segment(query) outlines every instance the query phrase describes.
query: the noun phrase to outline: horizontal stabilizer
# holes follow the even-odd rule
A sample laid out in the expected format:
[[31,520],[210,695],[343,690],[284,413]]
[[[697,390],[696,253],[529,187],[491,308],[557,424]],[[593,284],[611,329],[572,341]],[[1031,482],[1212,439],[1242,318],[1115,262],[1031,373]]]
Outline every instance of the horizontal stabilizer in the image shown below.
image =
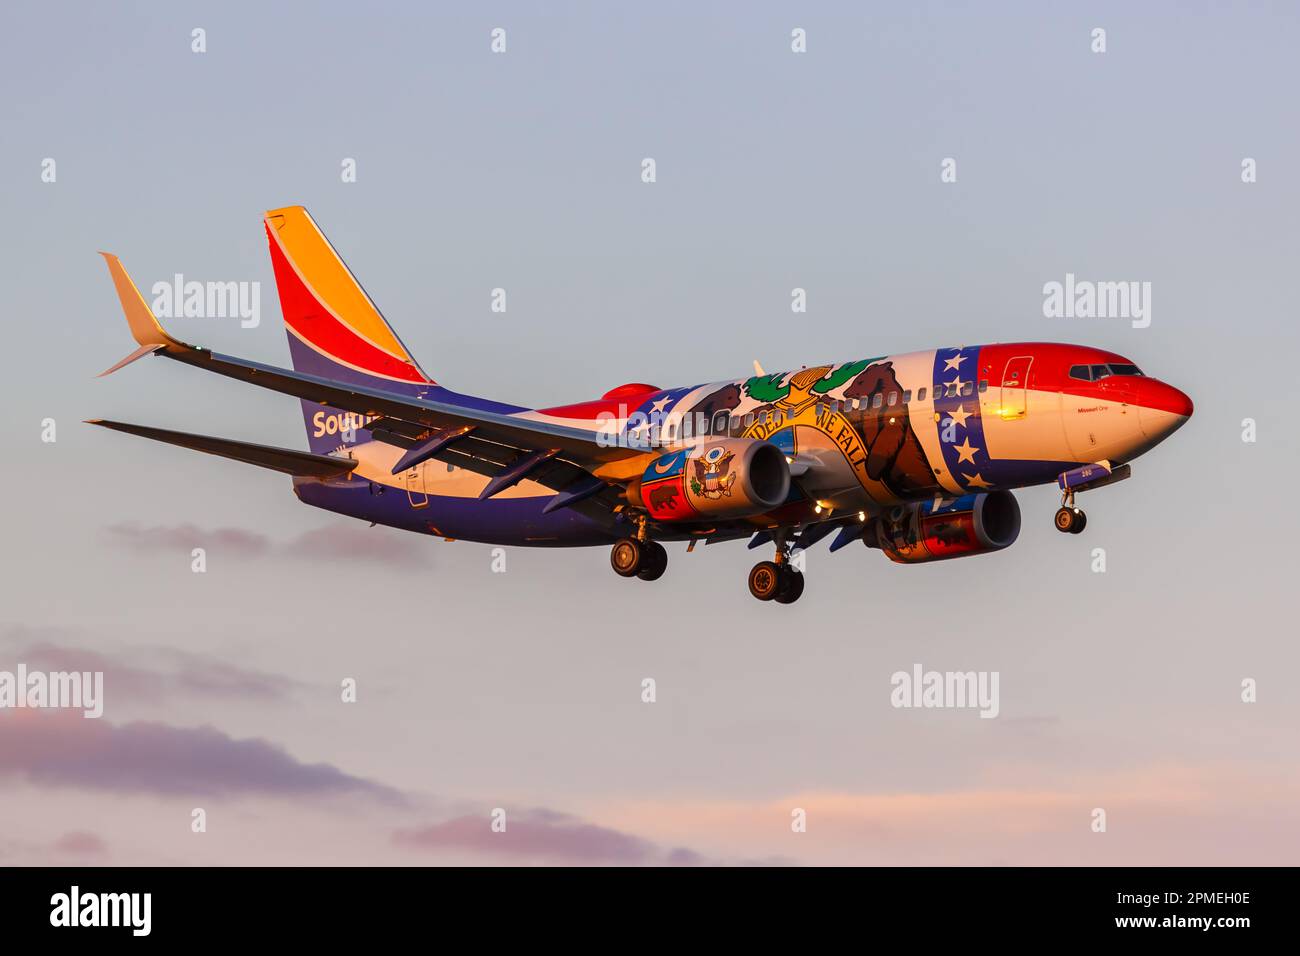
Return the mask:
[[179,446],[296,476],[322,478],[339,477],[352,471],[358,463],[353,460],[313,454],[282,448],[106,420],[89,420],[88,423]]

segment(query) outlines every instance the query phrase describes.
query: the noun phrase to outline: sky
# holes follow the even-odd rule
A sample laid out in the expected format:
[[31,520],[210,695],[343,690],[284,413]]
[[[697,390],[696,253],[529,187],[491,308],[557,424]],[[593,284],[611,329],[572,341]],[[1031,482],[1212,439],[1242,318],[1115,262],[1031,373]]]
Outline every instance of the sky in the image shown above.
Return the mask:
[[[0,709],[0,864],[946,864],[1296,864],[1300,840],[1295,519],[1287,482],[1300,452],[1289,415],[1296,357],[1300,129],[1294,121],[1300,14],[1286,3],[854,3],[468,4],[9,2],[0,9],[0,303],[4,324],[5,544],[0,560],[0,668],[103,671],[105,714]],[[306,442],[296,401],[173,363],[142,362],[102,380],[94,376],[134,348],[98,250],[116,252],[144,291],[171,277],[261,283],[261,320],[171,318],[177,337],[272,365],[289,363],[260,216],[285,204],[305,204],[427,371],[448,388],[537,408],[592,398],[625,381],[672,386],[745,376],[756,358],[769,370],[974,342],[1053,340],[1110,348],[1189,393],[1197,413],[1172,439],[1134,463],[1132,479],[1079,497],[1090,521],[1079,537],[1053,530],[1054,487],[1018,491],[1025,526],[1016,545],[996,554],[909,568],[862,548],[809,551],[804,599],[781,609],[752,600],[744,582],[755,555],[737,544],[670,550],[669,572],[653,586],[613,576],[606,549],[506,549],[500,574],[490,547],[407,535],[306,508],[279,475],[81,425],[97,416],[302,449]],[[1151,283],[1151,323],[1044,317],[1043,286],[1066,277]],[[922,668],[999,673],[1000,712],[893,707],[891,675]],[[507,289],[507,312],[490,311],[492,289]],[[806,289],[808,312],[791,313],[793,288]]]

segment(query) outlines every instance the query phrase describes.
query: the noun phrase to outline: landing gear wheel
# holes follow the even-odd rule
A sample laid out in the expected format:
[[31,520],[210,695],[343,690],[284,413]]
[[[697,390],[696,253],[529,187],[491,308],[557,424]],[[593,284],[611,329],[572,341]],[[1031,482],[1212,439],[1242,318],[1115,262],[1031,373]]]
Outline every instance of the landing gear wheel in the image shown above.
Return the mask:
[[629,578],[636,576],[645,563],[646,548],[642,543],[633,538],[623,538],[616,542],[612,548],[610,560],[613,570],[621,576]]
[[804,575],[799,571],[788,567],[782,570],[783,585],[776,596],[775,601],[780,604],[791,604],[798,600],[804,589]]
[[635,575],[642,580],[651,581],[658,580],[664,573],[667,566],[668,556],[665,548],[656,542],[650,541],[643,544],[642,565]]
[[1077,509],[1065,507],[1061,507],[1055,514],[1054,523],[1057,530],[1063,533],[1077,533],[1076,525],[1080,525],[1083,513]]
[[775,562],[763,561],[755,565],[751,570],[748,580],[749,589],[752,595],[759,600],[768,601],[775,599],[782,589],[784,578],[781,568]]
[[1075,516],[1075,522],[1073,527],[1071,528],[1070,533],[1077,534],[1082,532],[1086,526],[1087,520],[1086,515],[1081,509],[1073,509]]

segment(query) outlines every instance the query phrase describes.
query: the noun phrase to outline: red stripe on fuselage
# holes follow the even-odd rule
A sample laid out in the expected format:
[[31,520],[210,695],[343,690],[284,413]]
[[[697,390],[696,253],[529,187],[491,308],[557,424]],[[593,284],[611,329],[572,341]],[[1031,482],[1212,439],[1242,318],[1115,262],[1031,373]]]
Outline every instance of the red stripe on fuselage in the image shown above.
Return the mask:
[[1158,380],[1143,376],[1109,376],[1092,383],[1069,376],[1070,367],[1081,365],[1137,364],[1124,356],[1092,347],[1054,343],[1030,342],[981,346],[979,354],[979,379],[988,381],[990,389],[999,388],[1007,380],[1008,365],[1013,359],[1032,356],[1026,387],[1041,391],[1054,391],[1073,396],[1101,401],[1124,402],[1189,416],[1192,410],[1190,400],[1182,392]]

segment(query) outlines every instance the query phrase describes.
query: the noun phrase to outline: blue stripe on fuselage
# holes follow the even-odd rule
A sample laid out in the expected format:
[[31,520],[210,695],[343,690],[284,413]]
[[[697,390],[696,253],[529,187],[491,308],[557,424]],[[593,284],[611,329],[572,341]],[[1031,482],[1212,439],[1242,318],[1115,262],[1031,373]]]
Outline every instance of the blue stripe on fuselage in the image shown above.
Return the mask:
[[435,495],[415,495],[415,502],[427,501],[427,506],[416,508],[405,490],[360,479],[330,481],[296,478],[293,489],[300,500],[314,507],[405,530],[497,545],[582,546],[609,543],[619,537],[572,509],[561,509],[548,515],[541,512],[551,495],[515,498],[478,499]]

